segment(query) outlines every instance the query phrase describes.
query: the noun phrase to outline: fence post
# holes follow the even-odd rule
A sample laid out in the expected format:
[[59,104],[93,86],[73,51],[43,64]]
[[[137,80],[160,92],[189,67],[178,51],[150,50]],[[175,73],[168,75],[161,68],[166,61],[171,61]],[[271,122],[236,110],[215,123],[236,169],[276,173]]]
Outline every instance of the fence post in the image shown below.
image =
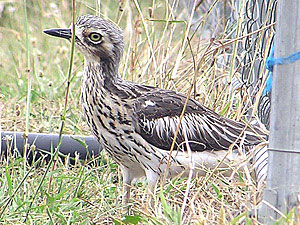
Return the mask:
[[[271,103],[270,137],[269,150],[269,165],[267,182],[267,186],[263,194],[263,204],[258,213],[259,220],[265,224],[271,224],[283,214],[287,214],[292,208],[298,204],[297,198],[299,193],[300,183],[300,60],[290,64],[278,65],[274,67],[273,85]],[[275,48],[275,58],[280,57],[285,57],[300,50],[300,1],[284,0],[278,1]],[[273,205],[277,210],[271,209]]]

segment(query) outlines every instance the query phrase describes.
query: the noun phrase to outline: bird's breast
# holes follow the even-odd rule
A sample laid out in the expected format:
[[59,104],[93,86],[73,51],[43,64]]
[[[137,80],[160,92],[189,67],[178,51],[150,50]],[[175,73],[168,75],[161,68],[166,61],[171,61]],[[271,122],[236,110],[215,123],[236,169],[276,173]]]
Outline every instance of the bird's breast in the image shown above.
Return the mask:
[[87,85],[83,85],[82,89],[81,98],[82,105],[84,114],[89,125],[93,131],[94,135],[95,135],[99,138],[109,142],[114,139],[121,139],[129,135],[133,132],[134,128],[132,122],[132,110],[129,108],[124,106],[124,102],[119,98],[108,91],[100,88],[91,88]]

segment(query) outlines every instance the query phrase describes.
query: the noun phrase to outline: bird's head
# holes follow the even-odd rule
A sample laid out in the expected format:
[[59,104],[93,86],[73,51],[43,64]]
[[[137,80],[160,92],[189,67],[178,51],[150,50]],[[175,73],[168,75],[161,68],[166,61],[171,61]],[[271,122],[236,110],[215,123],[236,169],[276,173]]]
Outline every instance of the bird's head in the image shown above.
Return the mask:
[[[105,62],[109,61],[116,65],[118,65],[123,52],[124,44],[123,36],[123,32],[115,26],[112,22],[105,20],[98,16],[88,15],[77,17],[77,21],[75,25],[75,43],[76,45],[84,56],[86,60],[90,61]],[[70,28],[66,29],[56,28],[54,29],[43,30],[45,33],[54,36],[71,40],[72,34],[72,29]]]

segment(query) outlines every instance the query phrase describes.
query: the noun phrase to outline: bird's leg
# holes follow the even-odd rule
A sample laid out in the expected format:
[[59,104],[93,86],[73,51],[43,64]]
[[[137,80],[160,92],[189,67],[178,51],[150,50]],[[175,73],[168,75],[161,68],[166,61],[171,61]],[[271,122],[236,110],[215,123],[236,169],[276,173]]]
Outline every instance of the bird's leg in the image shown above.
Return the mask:
[[133,179],[128,169],[123,167],[121,167],[123,176],[123,204],[128,204],[130,198],[130,194],[131,184]]
[[123,204],[127,204],[129,203],[130,195],[130,190],[131,188],[129,183],[125,182],[124,181],[123,188],[123,193],[124,191],[123,196]]
[[151,182],[148,181],[148,188],[147,186],[148,192],[149,194],[154,195],[155,193],[155,191],[158,179],[154,182],[149,181]]
[[153,205],[154,201],[153,202],[154,198],[155,190],[157,184],[160,177],[158,173],[155,173],[151,170],[147,170],[146,172],[146,176],[148,184],[147,191],[148,196],[150,196],[151,205]]

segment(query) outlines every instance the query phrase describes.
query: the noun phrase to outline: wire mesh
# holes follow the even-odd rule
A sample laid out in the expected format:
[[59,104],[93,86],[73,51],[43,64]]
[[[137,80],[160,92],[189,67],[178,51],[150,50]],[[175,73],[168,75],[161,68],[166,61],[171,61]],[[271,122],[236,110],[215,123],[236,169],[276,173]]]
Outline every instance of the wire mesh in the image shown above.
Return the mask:
[[[232,1],[220,0],[209,0],[205,1],[201,0],[189,0],[181,1],[175,0],[177,7],[177,13],[183,14],[187,18],[191,12],[195,2],[196,10],[192,22],[192,28],[196,29],[203,19],[203,15],[211,9],[212,10],[202,30],[208,34],[201,34],[203,38],[210,38],[217,37],[227,28],[225,32],[230,33],[232,39],[238,38],[238,48],[235,67],[236,71],[232,81],[233,85],[233,89],[240,89],[241,99],[247,99],[243,103],[248,110],[247,115],[248,119],[257,114],[261,122],[269,129],[270,101],[270,93],[262,97],[262,91],[264,87],[268,74],[265,68],[265,61],[271,51],[271,47],[274,40],[275,31],[276,13],[277,0],[236,0]],[[227,52],[228,56],[234,57],[232,47]],[[230,60],[226,60],[225,64],[230,63]],[[241,21],[240,28],[237,24]]]
[[[258,97],[257,111],[260,120],[269,130],[270,102],[270,93],[266,95],[261,95],[262,90],[264,87],[268,74],[265,68],[265,61],[269,54],[274,40],[275,32],[276,12],[277,0],[249,0],[245,2],[244,17],[242,27],[242,35],[247,35],[243,42],[239,45],[239,49],[242,59],[240,63],[242,81],[249,93],[252,99],[252,104],[254,104]],[[235,3],[241,4],[240,0]],[[255,33],[253,32],[260,30],[260,32]]]

